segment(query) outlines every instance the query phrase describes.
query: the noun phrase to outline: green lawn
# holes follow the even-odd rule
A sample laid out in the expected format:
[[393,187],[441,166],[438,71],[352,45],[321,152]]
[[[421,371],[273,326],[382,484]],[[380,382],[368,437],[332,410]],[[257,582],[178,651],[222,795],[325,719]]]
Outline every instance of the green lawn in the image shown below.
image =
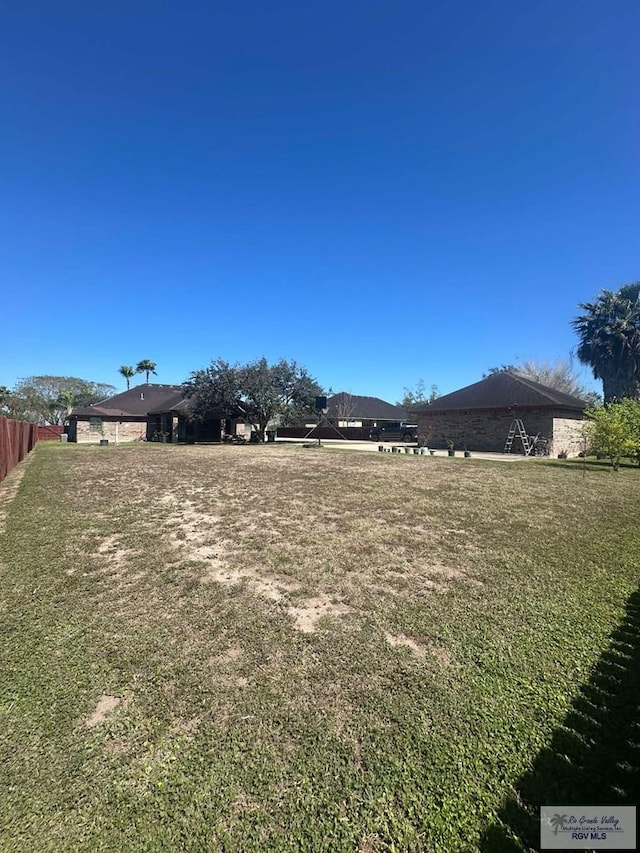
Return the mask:
[[[38,446],[7,512],[0,544],[0,768],[0,849],[4,851],[489,851],[528,850],[535,841],[536,803],[637,802],[638,621],[640,472],[631,468],[614,475],[601,466],[533,460],[509,464],[270,446],[212,447],[157,445],[95,448],[49,444]],[[16,472],[0,488],[0,497],[11,488]]]

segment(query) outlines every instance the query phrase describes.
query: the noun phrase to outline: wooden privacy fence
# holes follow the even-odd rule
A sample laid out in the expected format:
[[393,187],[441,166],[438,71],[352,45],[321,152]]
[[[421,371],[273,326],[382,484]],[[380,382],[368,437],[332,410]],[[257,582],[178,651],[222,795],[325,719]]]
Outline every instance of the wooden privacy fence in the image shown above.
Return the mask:
[[34,447],[37,441],[37,425],[29,422],[13,420],[0,416],[0,483],[7,475]]
[[59,440],[64,431],[64,427],[60,425],[38,425],[37,430],[37,441],[55,440]]

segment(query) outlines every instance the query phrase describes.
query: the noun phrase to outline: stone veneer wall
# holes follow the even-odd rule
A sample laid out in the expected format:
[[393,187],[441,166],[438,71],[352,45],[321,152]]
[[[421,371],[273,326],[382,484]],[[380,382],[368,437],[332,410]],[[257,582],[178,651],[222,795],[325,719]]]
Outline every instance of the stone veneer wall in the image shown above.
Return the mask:
[[[471,410],[417,415],[418,430],[427,436],[427,444],[435,448],[446,448],[448,439],[453,441],[456,449],[461,450],[466,446],[470,451],[503,452],[513,417],[521,418],[528,435],[546,437],[550,441],[549,452],[554,455],[565,448],[570,455],[576,455],[580,448],[575,438],[581,428],[581,420],[576,413],[547,410],[522,410],[517,412],[498,410]],[[515,453],[522,452],[522,445],[517,437],[513,446]],[[553,417],[560,414],[564,417]]]
[[568,418],[553,418],[553,445],[550,452],[555,456],[561,452],[567,452],[568,457],[575,457],[584,449],[583,428],[584,422],[582,419]]
[[78,420],[77,425],[76,442],[81,443],[98,443],[102,439],[108,439],[110,443],[124,442],[138,440],[146,437],[147,423],[146,419],[139,421],[129,421],[109,420],[102,418],[102,431],[95,431],[90,429],[90,421]]

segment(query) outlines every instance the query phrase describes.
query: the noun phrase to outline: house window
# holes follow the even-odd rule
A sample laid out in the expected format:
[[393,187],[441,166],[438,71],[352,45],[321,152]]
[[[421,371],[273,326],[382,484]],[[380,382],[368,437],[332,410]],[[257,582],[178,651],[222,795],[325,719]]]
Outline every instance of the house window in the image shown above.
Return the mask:
[[89,422],[89,432],[100,432],[102,428],[102,418],[96,417],[90,417]]

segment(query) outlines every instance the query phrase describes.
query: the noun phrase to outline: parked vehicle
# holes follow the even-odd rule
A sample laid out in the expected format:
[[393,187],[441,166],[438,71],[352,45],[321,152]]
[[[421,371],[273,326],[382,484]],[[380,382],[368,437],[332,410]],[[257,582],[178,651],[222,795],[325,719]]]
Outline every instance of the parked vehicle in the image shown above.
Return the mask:
[[418,433],[418,425],[413,423],[403,422],[389,422],[370,429],[369,439],[375,441],[399,441],[410,442],[417,441]]

